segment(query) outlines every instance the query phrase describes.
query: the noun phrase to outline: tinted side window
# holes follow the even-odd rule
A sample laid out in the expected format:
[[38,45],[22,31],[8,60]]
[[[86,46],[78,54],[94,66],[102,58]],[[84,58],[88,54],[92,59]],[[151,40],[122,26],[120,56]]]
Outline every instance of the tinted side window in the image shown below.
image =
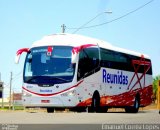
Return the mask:
[[[129,71],[134,72],[135,72],[135,70],[133,66],[132,60],[136,60],[141,61],[141,57],[131,55],[123,53],[110,50],[100,48],[102,49],[100,49],[101,57],[101,66],[103,67],[116,69]],[[143,65],[134,64],[135,68],[138,68],[138,73],[144,73],[144,71],[147,67],[147,65],[145,65],[141,64]],[[152,67],[150,67],[148,71],[145,73],[149,74],[152,74]],[[145,59],[145,61],[150,62],[152,62],[148,59]]]
[[99,55],[99,49],[95,47],[96,48],[86,48],[81,51],[79,55],[79,60],[78,69],[78,73],[77,78],[78,80],[82,78],[82,77],[86,77],[96,72],[97,71],[98,71],[97,67],[98,69],[100,64]]
[[118,52],[113,51],[111,50],[101,49],[101,66],[103,67],[117,69],[121,69],[123,70],[124,68],[128,70],[129,70],[128,66],[130,66],[129,57],[125,54]]

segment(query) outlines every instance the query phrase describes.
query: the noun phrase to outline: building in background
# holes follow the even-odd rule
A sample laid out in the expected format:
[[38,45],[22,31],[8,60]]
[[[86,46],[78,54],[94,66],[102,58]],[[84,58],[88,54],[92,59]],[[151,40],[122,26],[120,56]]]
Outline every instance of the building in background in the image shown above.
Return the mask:
[[13,99],[12,97],[13,100],[13,103],[16,105],[22,105],[22,93],[13,93],[12,95]]

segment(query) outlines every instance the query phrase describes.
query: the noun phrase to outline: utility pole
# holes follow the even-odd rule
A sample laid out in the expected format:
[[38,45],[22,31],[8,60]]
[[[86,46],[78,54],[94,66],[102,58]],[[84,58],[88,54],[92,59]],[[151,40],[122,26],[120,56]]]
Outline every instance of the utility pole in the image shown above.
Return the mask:
[[66,27],[64,23],[62,26],[61,24],[62,29],[62,33],[66,33],[65,32]]
[[4,84],[3,82],[2,89],[2,108],[4,108]]
[[0,74],[0,89],[2,90],[0,90],[2,93],[2,102],[1,107],[4,108],[4,98],[3,94],[4,90],[4,84],[1,80],[1,72]]
[[10,74],[10,93],[9,106],[9,111],[11,108],[11,104],[12,100],[11,95],[12,81],[12,71]]
[[160,79],[158,82],[158,92],[157,97],[158,95],[157,103],[158,101],[157,105],[159,110],[159,115],[160,113]]
[[13,93],[12,102],[12,110],[15,110],[14,103],[14,89],[13,91],[12,95]]

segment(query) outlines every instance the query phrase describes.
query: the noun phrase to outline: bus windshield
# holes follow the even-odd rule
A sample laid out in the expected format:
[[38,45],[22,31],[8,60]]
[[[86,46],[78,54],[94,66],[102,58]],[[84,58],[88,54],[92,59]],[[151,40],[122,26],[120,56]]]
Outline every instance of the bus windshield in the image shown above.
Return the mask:
[[25,83],[40,84],[59,84],[64,83],[71,82],[73,79],[75,68],[75,64],[72,64],[71,61],[71,57],[72,47],[66,46],[50,46],[48,47],[40,47],[32,48],[26,57],[24,69],[24,81]]

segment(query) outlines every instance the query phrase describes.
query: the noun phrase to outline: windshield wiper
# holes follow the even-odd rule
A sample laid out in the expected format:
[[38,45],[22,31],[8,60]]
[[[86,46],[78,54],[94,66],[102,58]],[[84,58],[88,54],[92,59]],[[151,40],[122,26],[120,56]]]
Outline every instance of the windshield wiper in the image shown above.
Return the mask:
[[36,79],[38,79],[42,77],[43,76],[33,76],[35,77],[31,77],[31,78],[26,81],[29,82],[30,82]]
[[68,82],[72,80],[67,80],[63,78],[55,77],[48,77],[51,79],[56,79]]
[[68,82],[72,81],[71,80],[67,80],[62,78],[57,77],[43,76],[35,76],[33,77],[32,77],[26,81],[29,82],[30,82],[37,79],[45,79],[43,80],[47,79],[45,80],[50,79],[48,80],[54,79],[63,81]]

